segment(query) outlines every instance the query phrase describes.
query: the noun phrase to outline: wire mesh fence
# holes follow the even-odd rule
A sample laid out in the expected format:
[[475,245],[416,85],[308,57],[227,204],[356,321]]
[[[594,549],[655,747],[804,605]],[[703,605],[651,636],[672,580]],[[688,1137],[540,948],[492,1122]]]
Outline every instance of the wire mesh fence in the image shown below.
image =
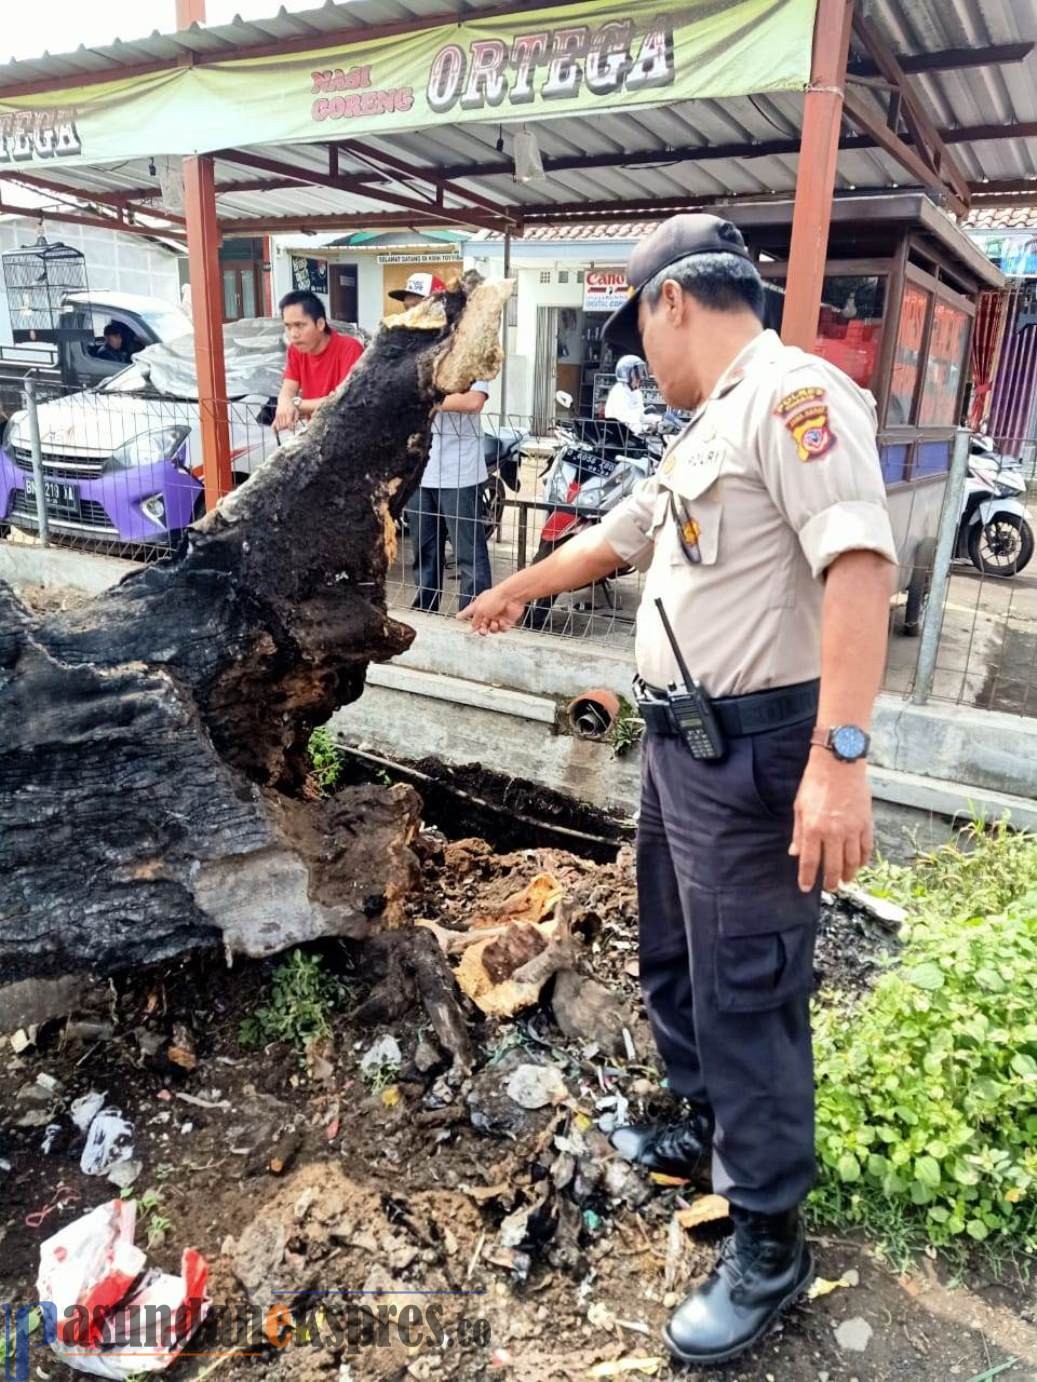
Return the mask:
[[[659,463],[667,438],[659,435],[640,445],[596,419],[560,418],[554,427],[534,429],[529,417],[443,413],[421,483],[398,519],[397,552],[387,580],[387,602],[397,609],[418,608],[450,618],[481,590],[556,549],[617,504]],[[88,390],[42,389],[37,408],[39,459],[34,467],[32,430],[24,408],[9,417],[0,451],[0,532],[15,541],[38,540],[42,508],[52,544],[69,544],[94,553],[148,562],[169,553],[190,523],[204,513],[203,437],[209,421],[197,404],[140,389],[130,373]],[[991,524],[978,522],[982,503],[997,503],[997,475],[990,490],[970,497],[976,521],[961,523],[946,596],[931,694],[935,700],[1026,714],[1037,713],[1037,562],[1009,575],[982,537]],[[929,474],[916,483],[890,486],[890,503],[902,564],[899,592],[891,606],[891,634],[884,688],[893,694],[912,695],[917,681],[918,629],[925,613],[944,478]],[[536,602],[526,613],[525,628],[607,647],[630,657],[643,578],[628,570],[582,591]],[[231,485],[241,484],[286,439],[274,429],[272,400],[256,396],[217,405],[228,421]],[[1001,448],[1022,461],[1023,492],[1013,497],[1024,529],[1032,534],[1033,473],[1037,439],[1019,438]]]

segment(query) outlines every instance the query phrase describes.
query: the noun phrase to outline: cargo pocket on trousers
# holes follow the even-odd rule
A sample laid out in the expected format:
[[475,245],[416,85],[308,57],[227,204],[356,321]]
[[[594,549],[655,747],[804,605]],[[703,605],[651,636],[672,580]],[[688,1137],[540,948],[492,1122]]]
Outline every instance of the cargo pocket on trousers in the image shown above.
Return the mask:
[[772,1010],[793,997],[809,994],[813,986],[813,960],[818,908],[816,895],[792,895],[788,886],[779,888],[764,885],[718,891],[715,963],[716,1004],[721,1012],[747,1012]]

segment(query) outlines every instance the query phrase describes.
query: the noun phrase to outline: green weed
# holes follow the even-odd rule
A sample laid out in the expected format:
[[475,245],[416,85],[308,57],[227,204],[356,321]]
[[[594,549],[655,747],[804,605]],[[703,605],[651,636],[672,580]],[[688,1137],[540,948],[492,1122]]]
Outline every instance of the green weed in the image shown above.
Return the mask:
[[268,1000],[240,1024],[238,1038],[242,1047],[253,1048],[278,1040],[292,1045],[303,1058],[310,1042],[331,1035],[331,1014],[341,1003],[346,993],[345,985],[335,976],[326,971],[320,956],[296,949],[273,971]]
[[621,757],[642,740],[645,729],[644,722],[635,707],[624,698],[620,698],[620,710],[609,734],[609,738],[615,758]]
[[812,1208],[823,1219],[862,1226],[895,1259],[930,1245],[940,1248],[991,1241],[1008,1250],[1037,1251],[1037,839],[997,827],[987,832],[976,826],[967,831],[963,849],[949,847],[927,856],[910,871],[883,864],[868,877],[866,886],[907,905],[911,913],[898,963],[859,1001],[822,1005],[816,1014],[817,1142],[821,1175]]
[[344,771],[344,758],[342,752],[335,743],[327,727],[320,727],[313,731],[309,739],[308,749],[314,776],[322,791],[326,794],[334,791],[341,781]]

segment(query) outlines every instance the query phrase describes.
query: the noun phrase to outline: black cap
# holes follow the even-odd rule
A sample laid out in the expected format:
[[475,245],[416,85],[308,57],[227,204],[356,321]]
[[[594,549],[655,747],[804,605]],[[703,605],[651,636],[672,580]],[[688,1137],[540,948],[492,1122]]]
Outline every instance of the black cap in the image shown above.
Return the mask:
[[627,302],[609,317],[603,329],[603,337],[614,349],[643,356],[644,350],[638,325],[638,310],[641,290],[660,271],[688,256],[711,253],[732,253],[748,260],[750,256],[740,231],[730,222],[708,213],[687,213],[670,217],[638,244],[631,255],[627,267],[627,278],[631,293]]

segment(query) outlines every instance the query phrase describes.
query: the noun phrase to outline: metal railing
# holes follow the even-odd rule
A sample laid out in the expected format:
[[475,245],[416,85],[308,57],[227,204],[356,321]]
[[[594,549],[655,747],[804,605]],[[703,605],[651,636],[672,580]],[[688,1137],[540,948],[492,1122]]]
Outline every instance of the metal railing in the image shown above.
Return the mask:
[[[186,526],[205,510],[198,404],[104,388],[33,399],[30,379],[24,408],[5,433],[0,459],[0,533],[144,562],[167,554]],[[897,695],[1027,714],[1037,713],[1037,559],[1018,575],[1004,577],[975,569],[948,509],[941,562],[935,564],[941,484],[937,481],[891,490],[897,539],[907,563],[901,572],[901,590],[891,606],[891,634],[884,689]],[[436,462],[400,516],[396,558],[387,576],[387,603],[397,608],[418,607],[451,618],[470,596],[551,550],[564,534],[564,515],[545,492],[545,474],[561,442],[557,435],[533,436],[528,417],[485,415],[477,421],[446,414]],[[632,657],[635,622],[644,578],[628,571],[588,589],[545,602],[527,614],[527,625],[544,633],[606,646]],[[241,482],[279,444],[263,399],[228,402],[235,480]],[[482,480],[480,427],[504,461]],[[1006,443],[1033,476],[1037,438]],[[520,450],[507,451],[514,433],[524,437]]]

